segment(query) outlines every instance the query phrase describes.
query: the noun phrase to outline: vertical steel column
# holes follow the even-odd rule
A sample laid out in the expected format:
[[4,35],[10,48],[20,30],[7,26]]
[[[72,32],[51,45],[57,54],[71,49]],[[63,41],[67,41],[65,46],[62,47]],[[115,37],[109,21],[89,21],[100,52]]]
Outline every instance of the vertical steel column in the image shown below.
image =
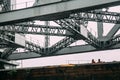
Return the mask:
[[[48,48],[50,44],[50,36],[49,35],[45,35],[45,48]],[[50,24],[49,21],[45,21],[45,24],[47,28],[46,29],[46,33],[49,33],[49,29],[48,29]]]
[[[97,22],[97,26],[98,36],[99,39],[103,37],[103,22]],[[98,10],[101,11],[102,11],[102,9]]]
[[98,37],[99,39],[103,37],[103,23],[101,22],[97,22],[98,35]]

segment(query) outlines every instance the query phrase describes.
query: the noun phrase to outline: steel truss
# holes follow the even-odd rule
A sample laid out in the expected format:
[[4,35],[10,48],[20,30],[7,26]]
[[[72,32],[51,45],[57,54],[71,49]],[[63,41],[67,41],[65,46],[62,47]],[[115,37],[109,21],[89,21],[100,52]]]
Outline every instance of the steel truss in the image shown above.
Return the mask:
[[52,46],[47,48],[44,48],[37,45],[33,43],[27,41],[26,44],[26,49],[30,50],[31,52],[35,52],[41,55],[41,56],[45,56],[50,55],[48,56],[53,55],[55,55],[56,52],[68,46],[76,41],[77,40],[72,39],[74,38],[67,37],[63,39],[58,42]]
[[49,48],[47,52],[50,54],[48,55],[55,55],[55,51],[56,52],[70,45],[76,41],[75,39],[68,37],[67,37],[63,39],[58,42]]
[[[47,27],[43,25],[27,24],[17,24],[6,26],[0,26],[0,31],[2,31],[4,32],[0,34],[0,40],[3,41],[8,42],[4,44],[3,42],[0,44],[1,48],[4,47],[11,45],[14,45],[18,47],[22,47],[18,45],[16,45],[15,40],[15,36],[13,34],[9,33],[3,33],[6,32],[20,33],[31,34],[50,35],[55,36],[66,36],[66,37],[58,42],[52,46],[47,48],[44,48],[38,45],[28,41],[25,41],[25,44],[24,48],[32,52],[34,52],[42,56],[52,55],[56,55],[55,53],[64,48],[68,46],[78,40],[83,40],[98,50],[107,48],[112,46],[115,45],[120,42],[120,35],[118,35],[106,41],[101,41],[94,36],[93,37],[92,33],[87,30],[87,28],[86,27],[87,33],[87,37],[82,34],[81,33],[80,29],[82,24],[77,22],[77,20],[81,20],[82,22],[87,21],[93,21],[97,22],[112,23],[116,24],[120,23],[120,13],[113,12],[101,11],[94,10],[94,11],[81,12],[72,14],[71,13],[68,19],[62,19],[53,21],[55,22],[61,26],[62,27],[51,26]],[[12,48],[5,49],[5,50],[1,56],[1,58],[6,59],[11,55],[14,50],[16,50],[17,49],[12,46]],[[1,7],[6,10],[6,11],[10,9],[5,9],[4,7],[6,4],[5,2],[3,7]],[[46,31],[47,30],[49,31]]]
[[[4,31],[12,32],[25,33],[30,33],[50,35],[65,36],[70,36],[74,38],[72,38],[68,37],[60,41],[54,45],[48,48],[43,48],[38,45],[35,44],[31,42],[26,41],[26,45],[25,48],[33,52],[35,52],[43,56],[46,55],[53,55],[58,51],[71,44],[77,40],[82,39],[88,43],[89,44],[96,48],[106,48],[111,46],[114,45],[120,41],[120,39],[118,37],[108,41],[104,42],[99,41],[97,38],[92,35],[88,30],[87,34],[88,32],[88,38],[87,38],[80,33],[80,25],[82,24],[79,24],[75,21],[77,20],[81,20],[85,21],[83,20],[92,21],[105,22],[109,23],[107,22],[113,23],[111,22],[115,23],[117,22],[118,24],[119,19],[117,13],[115,16],[115,13],[111,12],[111,15],[110,12],[102,12],[98,13],[97,11],[91,12],[93,11],[89,12],[85,14],[86,13],[81,13],[81,16],[83,16],[83,18],[78,17],[78,15],[76,18],[76,14],[74,14],[74,18],[72,14],[72,17],[70,16],[71,19],[64,19],[53,21],[55,22],[61,26],[62,27],[57,27],[49,26],[49,28],[48,28],[47,27],[43,25],[23,24],[18,24],[10,26],[1,26],[0,29],[1,31],[5,30]],[[11,41],[11,40],[8,40],[11,39],[12,39],[12,37],[10,38],[5,37],[4,39],[7,41]],[[71,32],[71,34],[67,35],[69,34],[66,34],[66,31],[69,31],[69,33]],[[46,31],[46,29],[50,30],[49,31],[49,33],[45,33]],[[14,43],[14,41],[12,41],[12,43],[13,45]],[[74,33],[76,36],[73,37]],[[114,17],[113,15],[114,13]],[[111,17],[112,15],[112,19]],[[3,39],[2,37],[1,39]],[[80,13],[79,14],[80,16]],[[105,16],[107,17],[104,17]],[[108,21],[105,21],[106,20]],[[81,37],[78,37],[79,36]],[[9,53],[8,54],[9,56]]]
[[[64,39],[54,45],[52,47],[49,47],[49,48],[44,48],[39,46],[40,46],[31,42],[28,41],[25,41],[25,46],[21,46],[24,47],[26,49],[32,52],[35,52],[43,56],[49,54],[50,55],[52,52],[55,52],[59,50],[60,50],[66,46],[67,46],[73,43],[73,42],[75,42],[76,40],[73,39],[71,38],[68,38],[68,37]],[[4,38],[6,35],[4,35],[0,38],[6,40],[6,42],[13,42],[11,44],[13,44],[17,46],[17,44],[14,42],[14,40],[12,41],[11,38],[8,38],[6,39]],[[9,48],[7,50],[5,50],[4,54],[6,59],[6,54],[8,56],[8,54],[11,54],[11,53],[7,53],[9,49],[10,50]],[[13,39],[15,36],[14,35],[9,35],[12,36]],[[11,51],[13,51],[14,47],[12,49]],[[18,46],[19,48],[20,46]],[[7,36],[8,37],[8,36]],[[7,51],[7,52],[6,51]],[[10,51],[9,51],[10,52]]]
[[44,54],[44,48],[43,48],[38,45],[28,41],[26,41],[25,44],[25,49],[29,50],[29,51],[38,53],[39,54]]
[[0,40],[4,40],[4,41],[12,44],[12,42],[13,44],[15,40],[15,36],[10,33],[8,33],[2,32],[4,33],[0,33]]
[[5,35],[3,34],[1,34],[0,37],[1,40],[5,40],[5,42],[9,43],[14,46],[11,46],[12,48],[17,47],[15,48],[23,47],[30,50],[31,51],[37,51],[35,52],[39,53],[37,52],[39,48],[41,51],[41,47],[40,46],[28,41],[25,41],[25,46],[22,46],[15,43],[15,36],[12,34],[9,33]]
[[[65,29],[60,27],[55,26],[51,26],[47,27],[43,25],[28,24],[16,24],[16,25],[2,26],[0,26],[0,31],[13,32],[19,33],[30,34],[36,34],[45,35],[60,36],[72,36],[72,34]],[[45,31],[48,30],[48,32]]]
[[[4,32],[6,31],[1,31],[0,34],[0,39],[3,43],[7,43],[2,45],[1,44],[0,48],[4,48],[7,47],[7,49],[6,49],[2,52],[1,57],[2,59],[6,59],[8,56],[12,54],[12,52],[13,52],[17,49],[18,45],[14,44],[14,39],[15,41],[14,35],[12,33]],[[1,10],[1,12],[7,11],[11,10],[11,5],[10,7],[11,3],[11,0],[1,0],[1,6],[0,4]],[[16,45],[16,46],[15,47],[15,45]],[[8,47],[9,47],[9,48],[8,49]],[[11,49],[11,47],[12,47],[12,48]]]
[[8,43],[4,40],[0,38],[0,48],[12,47],[9,45],[9,43]]
[[90,21],[100,22],[111,23],[117,24],[120,23],[120,13],[114,12],[98,11],[89,11],[87,12],[81,12],[73,14],[71,14],[69,18],[76,19],[77,20]]
[[[66,19],[61,19],[63,20],[59,20],[55,21],[55,22],[65,28],[69,31],[74,34],[74,39],[79,39],[77,40],[82,39],[91,45],[96,48],[101,48],[101,44],[99,40],[97,40],[88,30],[87,32],[88,38],[81,34],[80,31],[80,25],[77,24],[74,20]],[[78,36],[79,36],[79,37],[78,38]]]

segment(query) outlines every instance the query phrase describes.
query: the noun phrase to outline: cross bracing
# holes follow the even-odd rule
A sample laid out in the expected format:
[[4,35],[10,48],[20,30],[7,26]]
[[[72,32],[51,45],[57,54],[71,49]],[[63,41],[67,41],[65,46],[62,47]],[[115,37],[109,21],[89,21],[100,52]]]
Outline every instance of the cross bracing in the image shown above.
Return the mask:
[[[7,39],[3,38],[6,37],[6,35],[2,35],[1,39],[3,39],[6,40],[6,42],[13,42],[11,44],[15,45],[13,46],[13,48],[12,49],[14,49],[14,46],[18,46],[18,49],[19,47],[22,47],[30,51],[35,52],[43,56],[47,54],[51,55],[50,53],[53,52],[60,50],[60,49],[64,48],[65,46],[67,46],[73,43],[75,40],[71,38],[66,38],[62,40],[57,43],[53,46],[47,49],[47,48],[44,48],[40,46],[38,44],[35,44],[29,41],[25,41],[25,46],[22,46],[15,43],[14,39],[15,40],[15,36],[14,35],[13,36],[11,34],[10,37],[12,36],[13,39],[11,40],[11,38],[7,38]],[[6,51],[4,52],[5,53]],[[13,41],[12,40],[13,40]],[[12,47],[12,46],[11,46]]]
[[44,50],[45,49],[40,46],[31,42],[27,41],[25,43],[25,49],[27,49],[31,51],[31,52],[35,52],[39,54],[43,54],[44,52],[43,53]]
[[[40,53],[41,47],[40,46],[28,41],[25,41],[25,46],[22,46],[22,45],[15,43],[15,35],[13,35],[11,34],[9,35],[7,34],[7,35],[4,35],[3,34],[0,37],[1,40],[4,40],[12,45],[14,45],[10,47],[13,47],[13,48],[16,47],[17,48],[17,47],[19,48],[19,47],[22,47],[27,49],[31,51],[36,51],[37,53]],[[39,50],[38,49],[39,49]],[[38,52],[39,51],[39,52]]]
[[[86,36],[83,35],[85,34],[81,34],[80,29],[80,25],[79,25],[73,20],[71,20],[67,19],[69,20],[66,19],[62,20],[54,21],[63,27],[67,29],[72,33],[76,35],[73,37],[79,39],[77,40],[82,39],[84,40],[93,46],[97,48],[101,48],[101,46],[99,40],[98,40],[85,28],[83,29],[86,29]],[[78,38],[78,36],[79,36],[79,37]]]
[[[59,36],[72,36],[72,34],[70,32],[63,28],[55,26],[51,26],[47,27],[45,25],[41,25],[29,24],[17,24],[15,25],[1,26],[0,27],[0,31],[13,32],[17,33],[32,34],[48,35]],[[45,31],[48,30],[48,32]]]
[[114,12],[98,11],[89,11],[87,12],[81,12],[73,14],[70,15],[70,18],[78,20],[92,21],[99,22],[110,23],[119,24],[120,22],[120,13]]
[[68,37],[67,37],[63,39],[58,42],[52,46],[48,49],[49,55],[56,55],[54,53],[68,46],[76,41],[75,39]]

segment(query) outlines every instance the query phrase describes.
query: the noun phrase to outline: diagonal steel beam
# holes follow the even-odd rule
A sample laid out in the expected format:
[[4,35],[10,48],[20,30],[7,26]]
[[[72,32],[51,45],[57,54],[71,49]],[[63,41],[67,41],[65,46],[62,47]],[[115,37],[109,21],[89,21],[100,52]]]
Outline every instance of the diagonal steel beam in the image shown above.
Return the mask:
[[10,33],[6,33],[2,32],[4,33],[0,33],[0,40],[1,40],[8,44],[13,44],[15,45],[11,45],[11,47],[16,45],[17,47],[17,44],[15,44],[15,36],[13,35],[10,34],[12,33],[8,34]]
[[47,52],[50,54],[48,55],[55,55],[56,52],[59,51],[64,48],[75,42],[76,40],[72,38],[68,37],[67,37],[63,39],[58,42],[49,48]]
[[26,41],[25,44],[25,49],[30,50],[28,51],[34,52],[40,54],[44,54],[44,48],[43,48],[37,44],[31,43],[33,42]]
[[120,24],[115,24],[113,27],[106,36],[108,39],[111,39],[116,33],[120,28]]
[[4,40],[0,38],[0,48],[5,48],[9,47],[10,49],[11,45],[9,43]]
[[7,59],[17,48],[9,48],[5,49],[2,53],[1,58],[3,59]]
[[[70,45],[72,43],[75,41],[74,39],[71,38],[66,38],[60,41],[60,42],[56,43],[57,45],[56,46],[54,45],[54,46],[50,47],[50,49],[48,49],[49,50],[49,52],[47,51],[48,50],[41,47],[38,45],[28,41],[25,42],[25,48],[31,51],[31,52],[35,52],[42,55],[45,55],[49,53],[52,53],[57,51],[65,47],[66,46]],[[59,47],[57,49],[54,49],[55,47]],[[14,44],[14,41],[13,41],[13,44]],[[63,44],[65,44],[63,45]],[[10,41],[10,40],[9,40]],[[47,52],[46,52],[47,51]]]
[[119,34],[115,36],[110,39],[103,44],[106,45],[105,48],[111,47],[119,43],[120,43],[120,34]]
[[[16,25],[2,26],[0,26],[0,31],[14,32],[17,33],[32,34],[48,35],[55,36],[72,36],[72,34],[70,32],[63,28],[55,26],[51,26],[47,27],[43,25],[38,25],[32,24],[34,25],[30,24],[18,24]],[[48,31],[49,32],[46,32],[46,28]]]
[[11,45],[12,48],[17,47],[17,48],[20,47],[25,48],[31,51],[33,51],[39,54],[42,54],[43,50],[44,51],[42,47],[38,45],[28,41],[25,41],[25,46],[22,46],[15,43],[15,35],[10,34],[12,35],[6,35],[2,34],[1,36],[0,34],[0,39],[5,40],[5,42],[7,42],[11,44],[12,46]]
[[74,34],[74,37],[72,38],[77,39],[81,39],[85,41],[91,45],[97,48],[101,48],[100,42],[84,27],[80,27],[80,25],[76,24],[77,23],[73,20],[67,19],[61,19],[63,20],[59,20],[55,21],[55,22],[65,28],[69,31]]
[[[72,19],[71,21],[70,19],[65,21],[72,26],[74,26],[71,28],[75,31],[73,32],[78,32],[75,34],[74,35],[78,34],[77,35],[76,37],[79,38],[81,38],[86,42],[96,48],[101,48],[101,47],[100,43],[98,39],[92,35],[93,34],[89,32],[86,27],[78,25],[76,25],[76,21]],[[80,27],[80,28],[79,29],[79,27]],[[78,37],[78,36],[79,36],[80,37]]]

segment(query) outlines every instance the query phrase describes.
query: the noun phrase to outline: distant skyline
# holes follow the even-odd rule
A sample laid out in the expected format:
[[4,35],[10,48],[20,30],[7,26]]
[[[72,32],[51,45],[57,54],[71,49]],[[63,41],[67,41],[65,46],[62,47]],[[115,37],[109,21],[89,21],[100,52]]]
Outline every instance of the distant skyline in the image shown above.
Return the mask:
[[[51,57],[39,58],[25,60],[19,61],[22,62],[22,65],[19,66],[26,67],[32,67],[39,66],[54,65],[65,64],[69,63],[67,62],[72,63],[73,60],[73,64],[75,60],[76,62],[74,63],[77,63],[78,60],[78,63],[83,63],[84,61],[87,62],[91,62],[92,59],[95,59],[96,62],[98,59],[101,59],[101,61],[109,62],[110,61],[120,61],[120,49],[116,49],[116,50],[99,51],[92,52],[80,53],[68,55],[64,55]],[[88,26],[90,27],[88,28],[96,37],[97,35],[97,26],[96,22],[89,22]],[[38,36],[32,36],[31,38],[33,38],[32,41],[36,43],[40,43],[42,47],[44,44],[43,45],[44,41],[44,37],[42,36],[36,35]],[[107,30],[105,31],[104,31],[103,35],[105,36],[114,25],[115,24],[105,23],[104,24],[104,30]],[[54,44],[54,43],[59,41],[59,38],[57,37],[51,37],[51,45]],[[118,6],[119,7],[115,7],[108,9],[111,11],[115,11],[120,12],[120,7]],[[17,3],[33,1],[34,0],[17,0]],[[78,42],[74,43],[74,45],[78,45],[84,43],[82,42]],[[29,40],[30,40],[30,37],[27,37],[28,39]],[[31,36],[30,34],[29,36]],[[62,36],[61,38],[63,38]]]

